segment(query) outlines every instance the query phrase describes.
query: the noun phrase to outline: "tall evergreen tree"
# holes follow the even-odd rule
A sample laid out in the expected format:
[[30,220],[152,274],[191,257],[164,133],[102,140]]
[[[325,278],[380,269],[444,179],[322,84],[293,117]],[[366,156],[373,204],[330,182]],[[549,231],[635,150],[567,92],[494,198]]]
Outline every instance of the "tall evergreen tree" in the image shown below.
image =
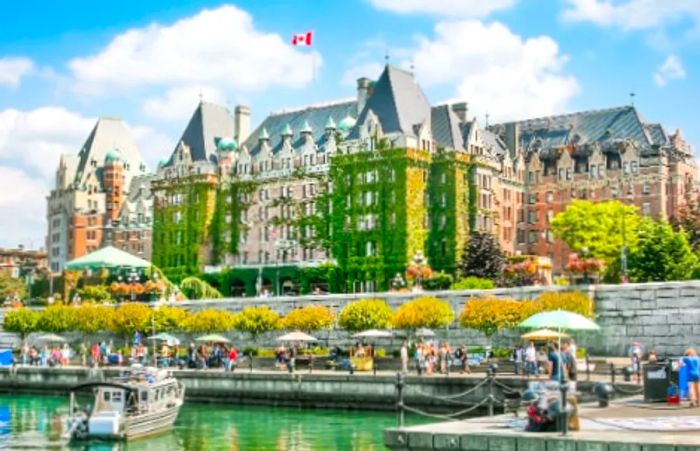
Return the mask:
[[484,232],[472,232],[466,242],[462,258],[458,266],[458,272],[461,277],[466,277],[473,276],[486,279],[497,280],[501,277],[505,263],[505,257],[498,241],[494,235]]

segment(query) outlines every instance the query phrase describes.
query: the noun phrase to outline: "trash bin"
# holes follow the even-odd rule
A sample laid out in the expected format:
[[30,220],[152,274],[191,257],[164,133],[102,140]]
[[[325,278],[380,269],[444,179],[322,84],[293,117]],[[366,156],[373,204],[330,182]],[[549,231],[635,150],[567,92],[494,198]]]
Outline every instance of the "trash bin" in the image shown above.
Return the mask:
[[671,373],[668,366],[657,364],[648,364],[643,366],[644,388],[644,400],[647,402],[662,402],[666,400],[668,390],[671,380]]

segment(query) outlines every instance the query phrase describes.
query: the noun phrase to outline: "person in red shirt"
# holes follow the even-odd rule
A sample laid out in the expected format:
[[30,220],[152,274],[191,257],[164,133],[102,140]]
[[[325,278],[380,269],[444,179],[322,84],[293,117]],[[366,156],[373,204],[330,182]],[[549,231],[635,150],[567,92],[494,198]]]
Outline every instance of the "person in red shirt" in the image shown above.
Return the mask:
[[234,371],[237,363],[238,353],[237,349],[233,346],[232,346],[229,351],[228,355],[227,370],[230,371]]
[[92,358],[92,362],[94,367],[98,367],[100,362],[101,362],[101,353],[99,345],[96,343],[94,343],[91,350]]

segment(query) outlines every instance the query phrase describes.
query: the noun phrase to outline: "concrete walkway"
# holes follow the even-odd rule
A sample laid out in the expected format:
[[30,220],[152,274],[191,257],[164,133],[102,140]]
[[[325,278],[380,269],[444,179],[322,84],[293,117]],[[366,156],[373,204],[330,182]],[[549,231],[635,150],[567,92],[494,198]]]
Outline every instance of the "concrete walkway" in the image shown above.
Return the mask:
[[614,402],[606,409],[593,404],[579,406],[580,430],[571,432],[565,437],[560,433],[535,433],[523,431],[525,419],[517,419],[512,415],[431,424],[402,428],[393,428],[385,431],[385,445],[396,450],[416,449],[427,450],[442,450],[453,449],[491,451],[533,451],[537,450],[596,451],[700,451],[700,408],[689,408],[686,403],[674,406],[663,404],[647,404],[638,397]]

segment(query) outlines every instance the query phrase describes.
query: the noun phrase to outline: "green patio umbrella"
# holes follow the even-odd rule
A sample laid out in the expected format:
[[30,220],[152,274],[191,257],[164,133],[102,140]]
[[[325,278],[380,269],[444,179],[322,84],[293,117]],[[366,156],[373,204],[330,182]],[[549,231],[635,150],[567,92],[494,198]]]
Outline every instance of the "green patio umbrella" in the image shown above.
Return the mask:
[[173,343],[171,344],[179,343],[179,339],[176,337],[170,334],[162,332],[147,338],[148,340],[163,341],[167,342],[169,344]]
[[196,341],[204,342],[223,343],[230,343],[230,340],[223,336],[218,334],[209,334],[207,335],[201,336],[197,338],[196,337]]
[[546,328],[564,330],[599,330],[599,326],[592,321],[577,313],[561,310],[538,313],[521,322],[518,327],[530,329],[537,329]]
[[[558,339],[559,350],[561,350],[561,334],[562,330],[599,330],[599,326],[595,323],[587,318],[577,313],[561,310],[549,311],[536,314],[522,321],[518,326],[522,328],[533,329],[547,328],[556,329],[561,333]],[[561,358],[559,358],[559,375],[561,376],[563,369],[563,363]]]
[[123,267],[130,268],[147,268],[151,266],[151,263],[122,250],[111,246],[107,246],[100,249],[70,261],[65,264],[65,269],[72,270],[97,270],[103,268],[119,268]]

